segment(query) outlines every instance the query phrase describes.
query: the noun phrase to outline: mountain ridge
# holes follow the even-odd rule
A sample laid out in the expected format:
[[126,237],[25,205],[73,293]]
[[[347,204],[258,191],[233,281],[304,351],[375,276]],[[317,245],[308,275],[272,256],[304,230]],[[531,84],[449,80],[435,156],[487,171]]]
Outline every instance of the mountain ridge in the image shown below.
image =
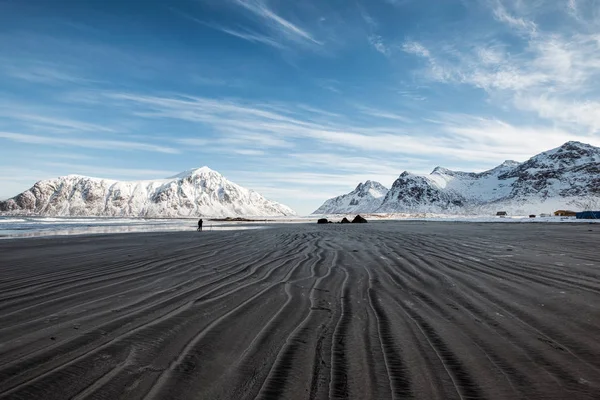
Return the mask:
[[367,210],[375,208],[381,205],[381,202],[389,190],[379,182],[368,180],[363,183],[359,183],[353,191],[347,194],[336,197],[328,200],[312,214],[320,214],[333,213],[329,210],[341,209],[342,208],[349,210],[348,212],[364,213]]
[[30,214],[44,216],[83,216],[156,217],[207,217],[250,216],[278,216],[297,215],[291,208],[265,198],[256,192],[242,187],[228,180],[219,173],[205,166],[184,171],[171,177],[153,180],[123,181],[78,175],[69,175],[47,180],[38,181],[32,188],[0,203],[0,212],[11,214]]
[[[600,148],[576,141],[569,141],[561,146],[538,154],[523,162],[508,160],[494,168],[479,173],[473,172],[453,171],[438,165],[429,175],[414,174],[404,170],[396,180],[386,195],[376,207],[365,207],[361,212],[375,213],[412,212],[428,212],[452,214],[470,214],[489,213],[501,210],[528,215],[552,211],[559,208],[589,208],[600,207]],[[355,212],[343,207],[324,207],[331,199],[312,214],[333,213],[341,214]]]

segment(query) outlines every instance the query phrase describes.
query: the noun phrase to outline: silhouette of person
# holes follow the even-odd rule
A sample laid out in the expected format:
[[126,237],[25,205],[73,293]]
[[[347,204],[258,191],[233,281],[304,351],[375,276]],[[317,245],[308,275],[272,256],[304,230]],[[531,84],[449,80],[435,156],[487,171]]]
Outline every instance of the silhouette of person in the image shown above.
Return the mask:
[[203,221],[202,219],[199,219],[198,224],[198,229],[196,230],[201,231],[202,231],[202,227]]

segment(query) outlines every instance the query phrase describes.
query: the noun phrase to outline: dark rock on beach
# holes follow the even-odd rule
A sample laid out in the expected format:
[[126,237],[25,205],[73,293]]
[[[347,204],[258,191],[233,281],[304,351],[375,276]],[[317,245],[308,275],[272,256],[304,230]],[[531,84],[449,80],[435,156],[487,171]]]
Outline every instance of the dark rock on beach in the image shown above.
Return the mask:
[[353,219],[352,223],[367,223],[368,221],[366,219],[359,215],[358,215]]

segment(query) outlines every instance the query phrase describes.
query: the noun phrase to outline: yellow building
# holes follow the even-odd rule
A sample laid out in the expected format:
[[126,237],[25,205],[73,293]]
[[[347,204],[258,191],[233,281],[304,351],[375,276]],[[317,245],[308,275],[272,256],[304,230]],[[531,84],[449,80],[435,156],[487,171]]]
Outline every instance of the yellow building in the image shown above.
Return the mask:
[[569,217],[574,217],[576,216],[576,212],[575,211],[567,210],[558,210],[554,212],[554,216]]

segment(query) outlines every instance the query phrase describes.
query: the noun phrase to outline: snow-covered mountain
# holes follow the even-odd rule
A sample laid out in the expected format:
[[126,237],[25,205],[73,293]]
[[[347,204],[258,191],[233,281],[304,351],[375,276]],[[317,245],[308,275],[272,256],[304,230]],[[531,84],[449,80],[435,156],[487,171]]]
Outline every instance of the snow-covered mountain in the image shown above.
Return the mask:
[[364,183],[360,183],[352,192],[328,200],[317,210],[313,214],[341,213],[340,210],[345,210],[342,212],[353,213],[364,213],[380,207],[382,201],[388,192],[388,189],[378,182],[368,180]]
[[119,181],[72,175],[37,182],[32,188],[12,198],[0,203],[0,211],[15,214],[32,214],[46,216],[116,216],[139,217],[242,216],[280,216],[295,215],[294,211],[288,207],[273,201],[268,200],[259,194],[229,181],[217,172],[205,167],[190,170],[166,179],[143,181]]
[[[580,210],[600,207],[600,148],[578,142],[568,142],[558,148],[541,153],[522,163],[507,161],[495,168],[481,173],[473,173],[453,171],[440,167],[435,168],[430,175],[420,175],[403,172],[395,182],[379,206],[360,212],[383,213],[420,213],[424,212],[458,214],[485,214],[506,211],[512,214],[536,214],[544,212],[551,212],[557,209],[571,209]],[[341,207],[337,209],[329,209],[325,213],[350,213],[352,210]]]

